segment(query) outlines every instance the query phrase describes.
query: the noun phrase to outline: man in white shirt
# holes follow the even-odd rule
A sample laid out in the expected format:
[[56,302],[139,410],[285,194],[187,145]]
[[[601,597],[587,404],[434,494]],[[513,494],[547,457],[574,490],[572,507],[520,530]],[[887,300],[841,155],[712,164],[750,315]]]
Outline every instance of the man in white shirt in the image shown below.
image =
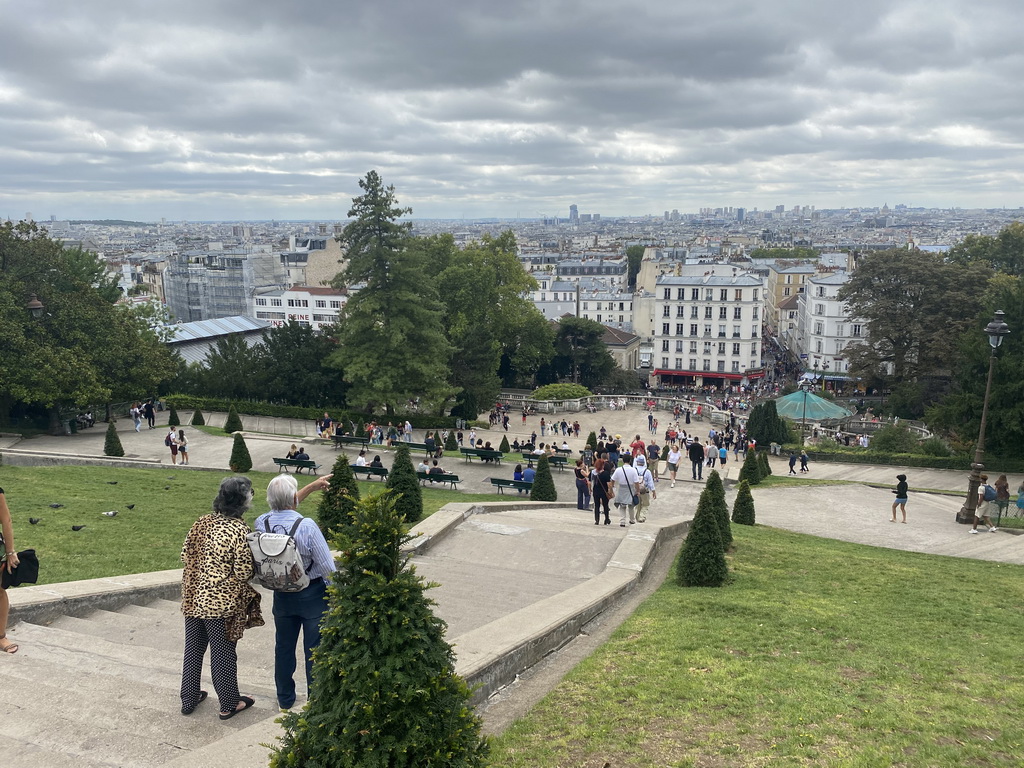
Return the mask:
[[633,502],[634,497],[639,493],[639,476],[631,464],[632,458],[629,454],[624,454],[622,458],[623,464],[614,471],[612,478],[614,493],[614,505],[620,510],[620,527],[626,527],[627,521],[631,525],[635,523],[635,515],[636,507]]

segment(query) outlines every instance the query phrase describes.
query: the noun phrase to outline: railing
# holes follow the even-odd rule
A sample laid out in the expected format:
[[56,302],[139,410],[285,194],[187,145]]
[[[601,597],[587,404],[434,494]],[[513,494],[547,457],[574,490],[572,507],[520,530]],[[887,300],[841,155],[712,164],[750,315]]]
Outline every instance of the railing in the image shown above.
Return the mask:
[[593,409],[602,410],[634,410],[646,408],[648,402],[653,402],[656,410],[671,411],[678,405],[682,409],[690,408],[691,418],[701,421],[709,421],[713,424],[727,424],[730,419],[730,412],[719,409],[711,403],[688,397],[671,397],[652,395],[595,395],[577,399],[545,401],[535,400],[521,393],[502,392],[500,399],[514,409],[519,410],[525,406],[534,410],[539,414],[575,413]]

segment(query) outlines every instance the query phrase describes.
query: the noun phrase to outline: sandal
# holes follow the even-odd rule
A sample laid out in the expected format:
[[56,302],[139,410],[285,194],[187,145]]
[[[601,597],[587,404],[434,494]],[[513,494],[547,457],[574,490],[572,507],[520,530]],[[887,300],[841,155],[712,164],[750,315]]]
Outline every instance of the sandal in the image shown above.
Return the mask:
[[244,711],[253,706],[255,702],[252,698],[244,696],[240,696],[240,700],[239,703],[245,705],[239,708],[237,704],[235,709],[227,713],[220,712],[219,716],[219,720],[226,720],[230,719],[240,712]]
[[[10,654],[15,654],[19,649],[19,645],[15,643],[8,641],[6,635],[0,636],[0,652]],[[6,643],[2,641],[7,641]]]
[[190,706],[183,704],[181,708],[181,714],[186,716],[192,714],[200,703],[202,703],[208,696],[208,692],[201,690],[195,702]]

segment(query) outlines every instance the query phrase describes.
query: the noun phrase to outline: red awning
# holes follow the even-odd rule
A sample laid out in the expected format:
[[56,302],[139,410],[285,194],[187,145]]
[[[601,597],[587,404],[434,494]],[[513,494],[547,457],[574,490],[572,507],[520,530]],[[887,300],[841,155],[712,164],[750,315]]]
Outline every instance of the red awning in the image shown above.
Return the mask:
[[713,379],[716,378],[729,380],[740,381],[745,378],[752,379],[762,378],[766,374],[762,368],[755,372],[745,373],[722,372],[712,371],[691,371],[683,370],[653,369],[652,374],[660,376],[684,376],[709,378]]

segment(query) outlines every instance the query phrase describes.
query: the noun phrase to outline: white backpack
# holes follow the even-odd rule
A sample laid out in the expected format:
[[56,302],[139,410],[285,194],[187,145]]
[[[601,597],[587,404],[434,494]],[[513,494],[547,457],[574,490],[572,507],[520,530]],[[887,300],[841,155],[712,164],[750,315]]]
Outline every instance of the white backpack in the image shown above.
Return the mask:
[[256,531],[248,533],[246,537],[254,560],[255,572],[252,581],[272,591],[289,592],[298,592],[309,586],[310,580],[304,568],[294,536],[304,518],[300,517],[293,525],[288,534],[270,532],[269,515],[265,522],[266,532]]

